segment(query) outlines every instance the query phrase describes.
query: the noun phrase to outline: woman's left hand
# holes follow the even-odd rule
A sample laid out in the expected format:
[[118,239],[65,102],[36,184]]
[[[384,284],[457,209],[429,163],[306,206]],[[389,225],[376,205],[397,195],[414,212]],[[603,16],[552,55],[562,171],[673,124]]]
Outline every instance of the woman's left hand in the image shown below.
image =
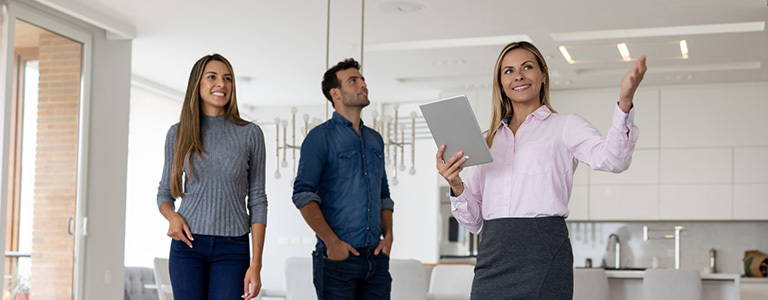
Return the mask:
[[244,295],[241,297],[247,300],[254,298],[259,294],[261,287],[260,268],[252,264],[251,264],[246,273],[244,280]]
[[636,90],[642,80],[647,69],[646,62],[646,56],[641,56],[631,69],[627,73],[623,79],[621,84],[621,88],[619,104],[620,108],[627,114],[632,106],[633,98]]

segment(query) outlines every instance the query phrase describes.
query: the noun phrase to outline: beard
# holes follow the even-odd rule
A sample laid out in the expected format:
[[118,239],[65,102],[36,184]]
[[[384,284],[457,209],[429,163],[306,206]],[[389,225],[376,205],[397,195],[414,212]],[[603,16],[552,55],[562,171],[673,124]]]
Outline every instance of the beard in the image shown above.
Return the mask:
[[350,107],[358,107],[362,108],[367,106],[371,103],[366,95],[360,95],[356,93],[349,93],[342,90],[341,93],[342,98],[342,102],[345,106]]

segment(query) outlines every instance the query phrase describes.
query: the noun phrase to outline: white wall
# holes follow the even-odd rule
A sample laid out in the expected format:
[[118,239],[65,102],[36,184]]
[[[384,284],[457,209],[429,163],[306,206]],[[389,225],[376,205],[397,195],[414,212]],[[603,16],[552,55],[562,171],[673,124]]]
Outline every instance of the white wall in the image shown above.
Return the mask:
[[180,101],[162,96],[135,86],[131,88],[130,107],[128,164],[126,190],[125,266],[138,266],[153,267],[153,258],[158,257],[168,257],[170,238],[167,237],[168,223],[159,212],[156,203],[157,189],[164,161],[164,144],[167,131],[171,125],[178,122],[181,105]]
[[114,41],[106,40],[104,30],[94,30],[91,92],[88,135],[89,134],[86,203],[86,214],[88,218],[88,234],[85,238],[84,269],[84,299],[118,299],[123,297],[124,283],[123,267],[125,216],[123,209],[125,205],[128,144],[128,122],[131,67],[131,40]]

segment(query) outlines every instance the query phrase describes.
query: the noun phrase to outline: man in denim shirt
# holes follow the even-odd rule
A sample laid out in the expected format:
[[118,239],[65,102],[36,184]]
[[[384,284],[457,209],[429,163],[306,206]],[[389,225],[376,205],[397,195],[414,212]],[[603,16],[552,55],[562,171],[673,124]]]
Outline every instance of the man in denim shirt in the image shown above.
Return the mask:
[[322,83],[322,91],[335,110],[331,119],[311,130],[302,143],[300,161],[293,192],[293,201],[305,220],[319,238],[313,256],[313,279],[319,300],[344,299],[390,299],[391,279],[389,272],[389,255],[393,239],[392,230],[393,202],[390,197],[384,166],[383,139],[377,132],[363,125],[360,115],[363,108],[369,104],[367,86],[359,70],[360,64],[351,58],[340,62],[325,73]]

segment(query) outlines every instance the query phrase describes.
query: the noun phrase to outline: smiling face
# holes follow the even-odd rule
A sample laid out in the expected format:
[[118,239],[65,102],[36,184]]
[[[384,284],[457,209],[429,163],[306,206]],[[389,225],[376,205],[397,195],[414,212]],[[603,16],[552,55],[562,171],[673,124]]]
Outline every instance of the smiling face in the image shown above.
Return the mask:
[[519,48],[510,51],[504,55],[501,62],[499,78],[504,94],[514,103],[537,105],[541,105],[540,95],[543,83],[546,79],[547,70],[541,67],[535,55],[531,51]]
[[203,114],[210,116],[215,116],[224,114],[226,105],[228,104],[231,98],[231,93],[233,84],[232,73],[225,63],[220,61],[212,60],[205,67],[199,83],[199,93],[202,100],[201,107]]

